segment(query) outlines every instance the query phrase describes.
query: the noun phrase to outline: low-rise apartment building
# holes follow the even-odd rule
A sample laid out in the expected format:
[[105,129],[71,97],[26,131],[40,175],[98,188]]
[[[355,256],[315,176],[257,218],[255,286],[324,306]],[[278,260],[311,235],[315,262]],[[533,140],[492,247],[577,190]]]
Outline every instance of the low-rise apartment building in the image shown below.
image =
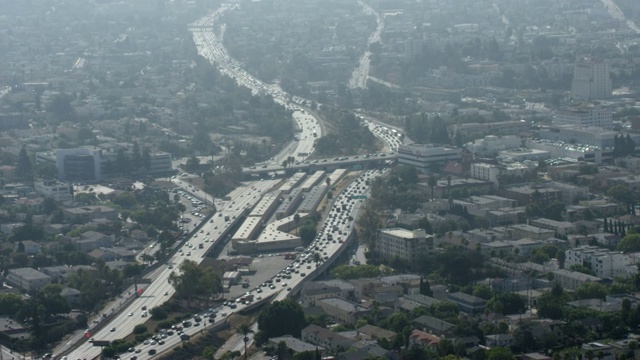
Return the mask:
[[9,283],[21,288],[26,291],[33,291],[39,289],[48,284],[52,281],[51,277],[37,270],[32,268],[27,267],[25,268],[21,268],[13,269],[9,270],[6,279]]
[[603,278],[619,276],[627,274],[627,267],[632,263],[629,255],[619,252],[611,251],[595,246],[581,246],[576,248],[567,250],[566,253],[565,267],[569,268],[573,265],[582,265],[588,267],[597,276]]
[[377,249],[376,249],[382,257],[389,259],[399,258],[411,262],[415,262],[425,255],[431,255],[433,252],[434,240],[433,235],[427,235],[424,229],[408,230],[400,228],[389,228],[385,229],[381,229]]

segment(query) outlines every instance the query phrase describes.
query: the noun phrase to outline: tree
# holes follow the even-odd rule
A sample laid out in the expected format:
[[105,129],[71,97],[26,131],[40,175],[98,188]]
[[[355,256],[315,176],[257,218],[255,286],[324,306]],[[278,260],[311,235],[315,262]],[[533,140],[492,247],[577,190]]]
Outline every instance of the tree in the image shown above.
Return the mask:
[[245,360],[247,360],[247,343],[249,339],[248,335],[254,333],[254,331],[252,330],[250,325],[246,323],[242,323],[238,328],[236,332],[237,334],[242,336],[244,344],[244,354]]
[[437,184],[437,180],[434,174],[430,174],[428,178],[427,183],[431,190],[431,200],[435,199],[434,198],[434,190]]
[[485,300],[488,300],[495,296],[493,290],[487,285],[485,284],[476,285],[473,289],[472,295],[481,298]]
[[432,291],[431,293],[429,281],[423,278],[421,278],[420,283],[420,294],[428,296],[432,296]]
[[273,337],[284,335],[289,335],[300,334],[300,332],[307,324],[304,313],[301,306],[295,300],[289,299],[281,301],[277,301],[270,304],[258,315],[258,327],[267,339]]
[[574,293],[575,299],[599,299],[604,300],[606,296],[609,292],[606,286],[600,283],[592,282],[585,282],[575,289]]
[[519,314],[524,313],[526,306],[526,301],[524,297],[518,294],[512,293],[501,293],[496,295],[488,301],[486,306],[487,310],[491,310],[497,313],[504,315]]
[[632,190],[628,187],[624,185],[615,185],[607,190],[607,195],[622,203],[628,203],[634,199],[634,194]]
[[635,252],[640,251],[640,234],[634,233],[628,233],[619,241],[616,247],[617,250],[627,252]]
[[32,174],[32,165],[28,155],[26,151],[26,147],[23,145],[19,153],[15,171],[17,178],[26,180],[31,178]]
[[42,179],[49,180],[56,179],[58,176],[58,171],[56,165],[50,162],[44,162],[42,163],[36,164],[35,171],[37,177]]
[[200,268],[196,262],[189,260],[184,260],[179,267],[180,273],[172,272],[169,276],[168,281],[175,289],[178,296],[185,298],[189,301],[196,297],[203,297],[208,300],[210,296],[219,293],[222,289],[221,281],[213,269],[209,268],[204,269]]
[[187,159],[186,166],[189,170],[196,170],[200,163],[200,159],[194,155]]
[[511,351],[503,347],[495,347],[489,351],[488,359],[491,360],[512,360],[515,358],[514,357]]

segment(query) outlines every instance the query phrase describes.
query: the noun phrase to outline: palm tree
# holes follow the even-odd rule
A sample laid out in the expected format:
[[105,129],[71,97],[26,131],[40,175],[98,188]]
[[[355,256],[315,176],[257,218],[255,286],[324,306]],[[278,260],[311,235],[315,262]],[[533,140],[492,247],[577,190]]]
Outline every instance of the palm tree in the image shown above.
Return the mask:
[[237,334],[242,335],[244,344],[244,356],[245,360],[247,360],[247,343],[249,339],[248,335],[254,333],[249,324],[245,323],[242,323],[238,328],[236,332]]
[[314,261],[316,265],[316,269],[317,268],[319,261],[320,263],[321,258],[320,254],[318,252],[314,252],[313,257],[313,261]]
[[427,182],[428,185],[431,189],[431,200],[435,199],[434,198],[434,189],[437,184],[437,180],[435,176],[432,174],[430,174],[428,179]]

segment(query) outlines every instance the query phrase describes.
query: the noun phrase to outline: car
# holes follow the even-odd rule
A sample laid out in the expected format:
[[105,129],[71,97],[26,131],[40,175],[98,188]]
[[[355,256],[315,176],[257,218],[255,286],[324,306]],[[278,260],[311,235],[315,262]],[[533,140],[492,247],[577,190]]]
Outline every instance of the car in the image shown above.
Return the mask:
[[164,296],[168,296],[168,291],[165,291],[164,294]]
[[165,343],[165,341],[164,340],[160,340],[159,342],[158,340],[158,345],[164,345]]
[[114,328],[113,326],[110,330],[111,332],[115,332],[116,330],[115,326]]
[[132,347],[131,347],[127,350],[130,352],[134,352],[136,350]]
[[141,353],[141,348],[140,350],[139,348],[135,350],[135,353]]
[[149,345],[150,344],[150,340],[146,340],[142,343],[145,345]]
[[157,341],[156,340],[152,340],[150,343],[150,345],[156,345],[157,343]]
[[148,351],[148,355],[154,355],[156,354],[156,350],[155,349],[151,349]]

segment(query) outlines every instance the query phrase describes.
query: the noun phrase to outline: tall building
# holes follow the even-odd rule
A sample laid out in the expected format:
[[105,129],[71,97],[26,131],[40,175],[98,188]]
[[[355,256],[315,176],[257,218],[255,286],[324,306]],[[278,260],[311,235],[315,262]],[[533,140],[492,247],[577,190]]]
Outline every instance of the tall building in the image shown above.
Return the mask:
[[588,58],[584,58],[579,60],[575,63],[571,91],[572,96],[576,99],[587,100],[607,98],[611,97],[612,93],[612,83],[609,70],[609,64],[604,62],[595,60]]
[[376,251],[383,257],[389,259],[398,258],[412,262],[419,260],[421,255],[431,255],[433,252],[433,236],[426,234],[425,230],[421,229],[412,230],[408,230],[400,228],[388,228],[380,230],[380,236],[377,244]]

